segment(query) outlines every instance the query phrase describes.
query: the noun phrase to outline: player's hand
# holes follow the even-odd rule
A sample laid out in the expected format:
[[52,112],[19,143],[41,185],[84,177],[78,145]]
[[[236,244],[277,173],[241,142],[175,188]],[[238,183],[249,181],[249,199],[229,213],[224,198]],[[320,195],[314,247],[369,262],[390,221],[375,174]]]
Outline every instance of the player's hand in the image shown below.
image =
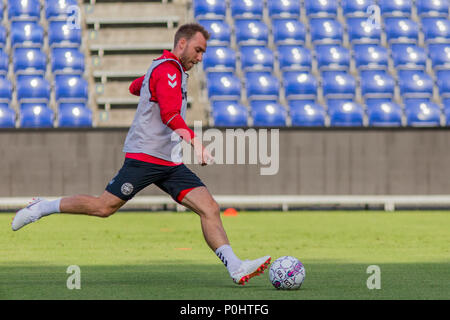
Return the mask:
[[203,166],[212,164],[215,162],[213,157],[208,150],[206,150],[201,142],[196,138],[191,139],[191,143],[194,149],[195,155],[197,159],[198,162]]

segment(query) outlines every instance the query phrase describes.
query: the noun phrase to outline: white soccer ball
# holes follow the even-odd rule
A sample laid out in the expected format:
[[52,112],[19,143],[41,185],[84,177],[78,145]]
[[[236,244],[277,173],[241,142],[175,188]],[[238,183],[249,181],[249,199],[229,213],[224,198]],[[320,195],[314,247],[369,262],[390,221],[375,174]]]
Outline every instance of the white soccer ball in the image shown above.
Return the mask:
[[294,289],[299,289],[301,286],[305,278],[305,269],[303,265],[299,260],[294,257],[290,256],[284,256],[275,260],[271,265],[269,272],[269,278],[273,286],[277,289],[289,290]]

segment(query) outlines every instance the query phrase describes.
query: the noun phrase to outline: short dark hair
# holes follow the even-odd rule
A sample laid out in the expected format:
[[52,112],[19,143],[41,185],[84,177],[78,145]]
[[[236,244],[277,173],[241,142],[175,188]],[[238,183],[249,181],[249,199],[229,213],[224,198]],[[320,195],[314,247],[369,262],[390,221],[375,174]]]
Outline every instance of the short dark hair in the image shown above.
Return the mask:
[[181,38],[186,38],[184,39],[189,40],[198,32],[202,33],[202,34],[207,41],[210,37],[210,35],[208,31],[201,25],[197,23],[186,23],[188,24],[184,24],[179,27],[175,34],[174,41],[174,49]]

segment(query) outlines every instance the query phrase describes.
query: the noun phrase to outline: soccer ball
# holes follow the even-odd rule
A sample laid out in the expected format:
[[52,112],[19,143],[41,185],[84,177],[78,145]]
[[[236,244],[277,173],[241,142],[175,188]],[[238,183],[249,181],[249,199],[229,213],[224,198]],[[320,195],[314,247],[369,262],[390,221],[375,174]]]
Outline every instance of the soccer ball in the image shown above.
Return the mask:
[[269,272],[269,278],[273,286],[277,289],[291,290],[292,289],[299,289],[301,286],[305,278],[305,269],[303,265],[299,260],[294,257],[290,256],[284,256],[275,260],[271,265]]

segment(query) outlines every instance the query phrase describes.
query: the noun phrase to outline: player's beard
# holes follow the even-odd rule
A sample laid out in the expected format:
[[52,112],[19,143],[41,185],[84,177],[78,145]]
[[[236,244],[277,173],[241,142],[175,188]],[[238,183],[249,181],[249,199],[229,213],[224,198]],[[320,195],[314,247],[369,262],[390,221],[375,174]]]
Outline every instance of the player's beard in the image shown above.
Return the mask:
[[194,65],[194,64],[189,58],[186,53],[187,49],[187,47],[182,53],[180,57],[180,61],[182,65],[185,69],[187,71],[191,69]]

